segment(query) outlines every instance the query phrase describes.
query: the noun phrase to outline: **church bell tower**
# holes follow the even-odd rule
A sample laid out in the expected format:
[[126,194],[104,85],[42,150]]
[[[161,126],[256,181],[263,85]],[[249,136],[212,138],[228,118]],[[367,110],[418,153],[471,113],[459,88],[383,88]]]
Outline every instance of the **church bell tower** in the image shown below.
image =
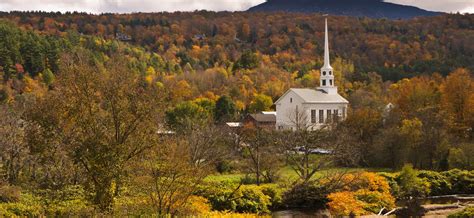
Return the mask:
[[325,18],[325,39],[324,60],[324,64],[320,72],[320,85],[319,89],[324,91],[329,94],[337,94],[338,92],[337,88],[335,85],[335,83],[333,69],[330,64],[329,50],[328,29],[327,18]]

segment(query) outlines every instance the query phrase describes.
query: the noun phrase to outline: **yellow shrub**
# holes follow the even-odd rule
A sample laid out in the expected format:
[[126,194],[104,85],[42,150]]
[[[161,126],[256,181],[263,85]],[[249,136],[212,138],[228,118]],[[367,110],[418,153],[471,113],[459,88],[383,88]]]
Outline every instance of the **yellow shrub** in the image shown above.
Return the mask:
[[339,192],[332,193],[328,197],[329,201],[328,205],[331,211],[336,215],[350,215],[351,212],[356,215],[360,215],[357,213],[362,213],[366,214],[371,212],[376,213],[382,208],[384,207],[388,209],[395,207],[395,199],[390,192],[390,187],[386,179],[383,177],[374,173],[368,172],[361,172],[363,173],[349,174],[345,175],[342,179],[344,186]]
[[211,212],[211,207],[207,199],[203,197],[199,196],[194,196],[194,195],[190,197],[189,196],[188,203],[184,209],[186,213],[187,214],[191,214],[195,215],[202,214],[207,214]]
[[353,192],[343,191],[345,192],[338,192],[329,194],[328,197],[329,201],[328,206],[332,214],[338,216],[346,216],[351,214],[354,215],[359,215],[368,214],[366,213],[368,212],[363,209],[364,205],[364,203],[356,199]]

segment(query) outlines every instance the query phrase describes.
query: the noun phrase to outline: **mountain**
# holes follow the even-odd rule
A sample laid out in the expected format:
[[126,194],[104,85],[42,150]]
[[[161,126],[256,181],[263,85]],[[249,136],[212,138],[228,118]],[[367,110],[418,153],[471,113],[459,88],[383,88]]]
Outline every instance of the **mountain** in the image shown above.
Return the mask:
[[382,0],[268,0],[266,2],[251,8],[247,11],[254,12],[271,12],[278,11],[312,13],[324,13],[336,15],[340,15],[360,17],[382,18],[395,19],[407,19],[420,16],[433,16],[441,14],[440,12],[434,12],[425,10],[412,6],[408,6],[385,2]]

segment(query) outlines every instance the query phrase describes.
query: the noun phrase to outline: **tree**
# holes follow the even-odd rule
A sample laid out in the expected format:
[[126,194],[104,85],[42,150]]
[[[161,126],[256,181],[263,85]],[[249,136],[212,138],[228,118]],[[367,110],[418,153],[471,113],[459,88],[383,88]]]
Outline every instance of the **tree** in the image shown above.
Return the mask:
[[192,128],[198,128],[205,124],[210,122],[211,116],[210,112],[203,107],[193,102],[188,101],[180,103],[170,110],[166,111],[165,115],[165,119],[168,126],[172,128],[173,130],[181,132],[194,129]]
[[307,182],[319,171],[324,168],[333,164],[331,154],[321,155],[315,155],[311,153],[317,149],[330,152],[329,143],[329,134],[328,130],[323,129],[312,131],[304,130],[300,129],[295,131],[286,131],[282,132],[278,135],[277,142],[279,149],[279,153],[285,155],[287,163],[295,172],[303,183]]
[[55,77],[53,73],[52,73],[50,69],[44,69],[46,70],[42,73],[43,81],[48,86],[52,84],[55,79]]
[[102,211],[110,210],[121,184],[125,169],[130,160],[144,151],[156,145],[157,135],[157,127],[161,96],[155,86],[145,86],[143,80],[136,74],[128,70],[126,66],[127,61],[114,56],[104,67],[90,60],[91,55],[83,51],[75,51],[70,54],[66,54],[61,61],[61,74],[57,81],[57,89],[49,93],[45,98],[38,101],[38,107],[46,111],[52,111],[52,114],[40,114],[30,120],[40,128],[56,130],[55,134],[49,134],[44,138],[51,138],[58,137],[67,148],[68,154],[84,171],[86,176],[85,187],[94,194],[91,200]]
[[216,106],[214,114],[215,121],[218,122],[223,122],[228,121],[234,118],[235,118],[236,113],[237,111],[236,107],[234,103],[230,97],[224,95],[219,98],[216,102]]
[[144,193],[148,193],[153,207],[159,215],[170,215],[182,214],[186,207],[190,202],[192,196],[204,182],[204,178],[212,172],[214,165],[218,159],[227,156],[225,150],[228,142],[226,132],[212,125],[210,125],[188,131],[186,134],[178,134],[162,141],[159,146],[152,149],[143,156],[142,161],[136,163],[132,166],[135,185]]
[[416,170],[415,171],[411,165],[405,165],[399,175],[397,183],[398,183],[400,189],[398,198],[402,199],[406,201],[405,206],[405,210],[406,216],[423,216],[423,209],[421,205],[420,199],[427,196],[429,193],[429,184],[422,179],[418,178],[418,174]]
[[20,109],[21,104],[12,105],[0,104],[0,126],[0,176],[11,184],[17,186],[20,182],[20,176],[29,158],[29,151],[25,137],[25,130],[26,122],[20,118],[24,109]]
[[465,69],[458,69],[452,73],[447,77],[445,82],[441,85],[442,99],[442,104],[443,110],[447,118],[447,122],[453,132],[460,136],[467,135],[472,136],[472,125],[469,121],[474,113],[473,107],[472,103],[474,103],[471,99],[474,94],[474,82],[472,81],[470,73]]
[[259,94],[255,95],[254,99],[249,106],[249,112],[252,113],[271,110],[270,109],[273,104],[271,97],[267,96],[264,94]]
[[241,59],[238,59],[234,66],[234,70],[243,69],[253,69],[257,67],[258,67],[259,61],[257,55],[250,50],[245,50],[247,51],[244,51],[240,58]]
[[241,146],[243,153],[244,157],[249,161],[248,165],[250,169],[250,172],[254,173],[255,175],[257,185],[260,185],[264,177],[266,182],[275,182],[278,176],[278,171],[281,164],[281,158],[276,155],[277,150],[275,146],[276,145],[275,140],[273,137],[273,132],[269,130],[257,127],[251,126],[245,126],[244,129],[240,135],[240,140],[242,143],[238,145]]

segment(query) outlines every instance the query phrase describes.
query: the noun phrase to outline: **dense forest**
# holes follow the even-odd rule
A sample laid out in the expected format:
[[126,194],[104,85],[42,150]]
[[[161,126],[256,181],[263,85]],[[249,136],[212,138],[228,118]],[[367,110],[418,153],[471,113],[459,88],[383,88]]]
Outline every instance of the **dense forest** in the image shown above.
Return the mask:
[[[405,20],[368,19],[338,16],[329,18],[332,65],[341,94],[351,102],[347,120],[328,124],[326,129],[315,131],[278,132],[247,126],[236,132],[223,127],[223,122],[240,120],[248,113],[271,110],[274,102],[290,87],[315,87],[319,85],[319,69],[322,64],[324,20],[320,14],[199,12],[192,13],[108,14],[21,12],[0,12],[0,216],[81,215],[112,213],[118,216],[156,214],[188,215],[214,211],[214,216],[225,216],[220,211],[267,214],[275,210],[303,205],[312,208],[330,208],[332,213],[340,215],[377,213],[381,208],[394,208],[396,199],[415,204],[410,200],[435,194],[474,194],[474,79],[474,16],[455,14]],[[382,169],[391,173],[329,171],[335,168]],[[330,155],[313,155],[309,151],[316,148],[332,150]],[[302,154],[289,152],[296,146],[305,149]],[[245,176],[232,179],[236,174]]]

